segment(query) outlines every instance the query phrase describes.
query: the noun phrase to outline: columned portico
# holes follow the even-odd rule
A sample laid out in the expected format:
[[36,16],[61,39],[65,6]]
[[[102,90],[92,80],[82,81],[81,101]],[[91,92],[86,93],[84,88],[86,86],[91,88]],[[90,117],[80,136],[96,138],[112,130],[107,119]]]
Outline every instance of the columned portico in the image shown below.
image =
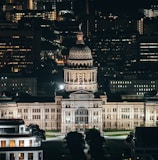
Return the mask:
[[99,98],[95,98],[93,93],[88,91],[80,90],[81,91],[77,91],[70,94],[70,98],[66,98],[62,99],[62,104],[61,113],[62,117],[61,130],[62,133],[66,133],[70,131],[75,130],[82,132],[83,132],[87,129],[89,129],[95,127],[100,128],[98,129],[102,130],[102,100]]

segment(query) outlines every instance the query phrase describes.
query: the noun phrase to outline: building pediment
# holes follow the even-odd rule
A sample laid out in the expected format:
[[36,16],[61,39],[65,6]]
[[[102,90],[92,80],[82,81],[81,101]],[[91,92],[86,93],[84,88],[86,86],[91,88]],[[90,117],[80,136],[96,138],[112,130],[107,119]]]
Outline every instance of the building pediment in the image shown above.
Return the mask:
[[94,94],[91,92],[83,90],[79,90],[79,91],[74,92],[70,94],[70,99],[72,100],[76,99],[74,100],[90,100],[94,99]]

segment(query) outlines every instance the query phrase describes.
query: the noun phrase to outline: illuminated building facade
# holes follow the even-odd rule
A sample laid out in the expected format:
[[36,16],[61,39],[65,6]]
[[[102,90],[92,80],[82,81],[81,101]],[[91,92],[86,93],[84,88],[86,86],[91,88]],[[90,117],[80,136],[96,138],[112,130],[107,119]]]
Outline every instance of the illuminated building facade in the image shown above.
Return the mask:
[[0,93],[9,92],[15,94],[24,94],[28,95],[37,96],[37,78],[33,77],[27,77],[14,75],[14,76],[1,75],[0,80]]
[[143,99],[144,94],[150,92],[154,91],[155,89],[157,92],[158,88],[158,80],[154,79],[152,80],[148,79],[144,80],[146,79],[140,79],[138,80],[137,78],[133,78],[133,77],[129,75],[128,78],[124,79],[125,78],[119,79],[111,79],[109,83],[110,92],[114,94],[114,93],[123,94],[128,94],[142,96]]
[[67,61],[66,66],[64,69],[64,81],[65,87],[64,87],[66,92],[69,92],[69,97],[63,98],[61,102],[61,112],[62,116],[61,123],[61,132],[64,133],[72,130],[85,131],[85,129],[96,127],[102,130],[102,106],[101,108],[102,100],[98,97],[97,99],[94,95],[94,92],[97,92],[97,68],[93,67],[93,59],[92,57],[90,47],[86,46],[83,40],[83,34],[84,33],[80,32],[77,34],[77,38],[76,45],[71,48],[69,52],[69,55]]
[[31,10],[27,11],[23,10],[25,11],[21,10],[23,11],[14,11],[10,13],[11,15],[10,21],[14,23],[18,23],[18,21],[19,21],[23,18],[42,18],[44,20],[49,20],[51,21],[56,20],[56,16],[55,12],[51,10],[52,11],[47,10],[49,11],[37,10]]
[[[124,99],[121,101],[114,101],[112,102],[108,100],[106,95],[96,96],[97,86],[97,81],[96,79],[98,75],[96,67],[99,69],[103,70],[98,62],[98,65],[96,56],[100,57],[99,62],[104,64],[105,57],[108,56],[107,62],[109,68],[111,60],[113,63],[111,71],[106,70],[110,74],[115,76],[115,69],[119,69],[120,73],[122,66],[117,67],[116,63],[122,60],[121,57],[127,46],[131,47],[131,51],[124,55],[126,60],[125,64],[123,63],[127,68],[137,61],[136,56],[132,54],[136,52],[136,35],[129,34],[129,36],[122,35],[122,40],[118,35],[118,38],[112,37],[111,40],[98,37],[99,40],[94,43],[95,39],[91,41],[94,46],[99,48],[101,54],[109,49],[107,45],[110,43],[111,47],[111,51],[109,54],[99,55],[99,51],[92,48],[92,52],[85,45],[83,49],[81,44],[77,45],[77,49],[71,48],[67,64],[64,69],[64,73],[65,91],[70,92],[68,96],[60,95],[56,95],[55,100],[47,101],[40,101],[41,97],[33,101],[27,100],[17,100],[8,99],[3,95],[0,100],[0,118],[23,118],[27,125],[31,123],[38,124],[42,128],[48,130],[60,130],[63,134],[71,130],[75,130],[84,131],[84,130],[95,126],[101,130],[112,129],[133,129],[137,126],[147,125],[148,126],[155,126],[158,120],[158,109],[157,100],[153,100],[149,102],[143,101],[142,96],[139,100],[132,97],[129,99]],[[11,39],[15,39],[18,47],[16,53],[23,52],[19,55],[27,54],[25,53],[25,44],[29,44],[32,40],[33,41],[31,32],[25,31],[25,34],[20,33],[17,37],[18,32],[8,32],[7,36],[11,36],[7,42],[5,37],[1,42],[1,57],[8,54],[14,57],[13,51],[16,50]],[[153,86],[150,85],[150,90],[156,88],[156,81],[150,81],[140,84],[132,82],[117,80],[115,82],[111,80],[111,84],[121,88],[123,84],[134,83],[133,85],[140,89],[138,94],[143,94],[142,91],[147,91],[147,88],[143,89],[151,82]],[[9,71],[19,72],[23,69],[15,65],[15,69],[11,64],[20,64],[24,59],[17,61],[18,55],[15,54],[16,59],[13,59],[16,63],[4,61],[0,61],[2,69],[7,62],[10,67]],[[29,34],[30,32],[31,36],[26,43],[24,39],[21,39],[21,35]],[[111,56],[112,50],[114,54],[116,51],[118,56]],[[115,92],[118,92],[118,88],[113,88]],[[1,35],[3,35],[5,31],[1,31]],[[132,61],[126,58],[132,57]],[[84,58],[86,54],[89,59]],[[102,79],[103,83],[108,84]],[[31,55],[30,50],[27,50]],[[76,54],[74,59],[73,54]],[[80,54],[83,56],[76,56]],[[6,51],[5,47],[8,47]],[[38,45],[38,50],[40,45]]]
[[143,12],[145,16],[146,17],[150,17],[148,18],[157,17],[158,15],[158,5],[157,4],[153,4],[149,6],[144,9],[143,8]]
[[21,72],[26,73],[33,72],[36,68],[37,64],[39,63],[40,53],[40,33],[39,31],[27,30],[21,30],[11,29],[9,30],[0,30],[0,60],[1,58],[0,65],[0,72],[6,73],[13,72]]
[[136,96],[131,96],[121,101],[108,101],[107,96],[103,95],[98,98],[94,98],[92,93],[89,93],[85,91],[78,91],[71,94],[71,97],[66,98],[57,95],[54,100],[45,101],[37,99],[32,101],[28,100],[21,100],[21,102],[14,101],[10,98],[3,96],[0,97],[0,119],[13,118],[23,118],[26,125],[29,125],[30,123],[37,124],[44,130],[57,130],[63,133],[72,130],[84,131],[84,130],[95,126],[102,130],[111,129],[131,130],[138,126],[156,126],[158,122],[158,109],[157,96],[152,98],[146,99],[145,102],[142,98],[140,99]]
[[6,1],[3,5],[3,11],[5,14],[6,19],[11,22],[17,23],[23,18],[30,18],[35,17],[33,18],[39,17],[37,18],[41,17],[44,20],[48,20],[53,21],[57,20],[57,16],[60,11],[63,10],[72,11],[73,9],[73,4],[72,0],[42,0],[44,1],[38,0],[26,0],[22,1],[18,0],[14,0],[10,1]]
[[143,35],[139,37],[140,47],[140,54],[139,61],[143,63],[147,63],[151,65],[158,62],[158,44],[157,40],[158,36],[157,34],[152,34],[148,35]]
[[[17,99],[14,100],[3,95],[0,98],[0,119],[11,118],[23,118],[27,126],[31,123],[38,124],[42,129],[49,130],[58,130],[64,133],[73,130],[84,131],[89,128],[96,127],[101,130],[112,129],[123,129],[128,130],[133,129],[138,126],[156,126],[158,121],[158,109],[157,96],[152,98],[144,99],[144,97],[134,96],[129,95],[122,97],[122,99],[118,101],[116,100],[109,101],[108,97],[105,93],[100,95],[97,91],[96,85],[97,81],[96,82],[95,77],[93,81],[86,82],[90,88],[86,88],[83,82],[85,82],[86,78],[92,78],[89,73],[95,72],[96,74],[94,77],[97,76],[97,70],[93,66],[91,54],[90,49],[83,43],[82,39],[79,40],[82,40],[70,49],[69,56],[67,60],[67,64],[64,69],[64,76],[65,88],[64,92],[57,92],[54,98],[49,99],[45,100],[41,98],[37,98],[37,99],[29,97],[29,99],[21,99],[17,95]],[[80,81],[74,82],[74,81],[77,77]],[[87,73],[81,74],[83,71]],[[79,73],[78,75],[76,78],[76,73]],[[79,56],[83,54],[85,56]],[[82,69],[86,67],[85,70]]]
[[65,90],[69,92],[71,91],[84,90],[96,92],[97,90],[97,68],[95,67],[93,67],[93,59],[92,57],[90,48],[87,46],[85,44],[83,40],[83,33],[81,32],[82,33],[78,33],[77,38],[76,46],[72,47],[69,52],[69,54],[66,65],[67,65],[64,70],[64,76]]
[[138,62],[138,48],[137,37],[137,33],[131,33],[119,32],[115,30],[110,32],[108,32],[101,34],[94,34],[91,39],[89,43],[92,50],[92,54],[94,61],[94,66],[98,68],[98,83],[101,88],[105,88],[107,86],[106,83],[108,77],[116,77],[123,74],[129,70],[130,70],[131,66]]
[[30,131],[26,131],[26,127],[24,121],[20,119],[0,119],[0,159],[3,160],[9,159],[10,160],[22,160],[26,159],[37,160],[43,160],[43,151],[41,147],[41,140],[35,136],[30,136],[32,135],[28,132]]

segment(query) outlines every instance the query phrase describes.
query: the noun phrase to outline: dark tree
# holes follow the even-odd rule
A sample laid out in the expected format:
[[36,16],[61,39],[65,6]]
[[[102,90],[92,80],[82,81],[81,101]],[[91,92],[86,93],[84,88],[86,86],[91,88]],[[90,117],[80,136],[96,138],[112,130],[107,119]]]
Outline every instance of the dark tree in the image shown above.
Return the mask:
[[41,130],[37,124],[30,124],[27,128],[27,130],[32,134],[30,135],[37,136],[38,138],[42,138],[40,139],[44,140],[46,139],[45,135],[45,132],[42,128]]
[[72,131],[68,133],[65,138],[67,146],[70,152],[72,160],[86,160],[86,157],[84,151],[85,146],[85,142],[83,134],[76,131]]
[[90,146],[89,152],[91,156],[92,159],[95,160],[105,160],[105,153],[104,146],[106,142],[104,137],[101,135],[100,131],[94,128],[92,130],[91,128],[88,132],[87,130],[86,137],[87,144],[89,145],[89,148]]

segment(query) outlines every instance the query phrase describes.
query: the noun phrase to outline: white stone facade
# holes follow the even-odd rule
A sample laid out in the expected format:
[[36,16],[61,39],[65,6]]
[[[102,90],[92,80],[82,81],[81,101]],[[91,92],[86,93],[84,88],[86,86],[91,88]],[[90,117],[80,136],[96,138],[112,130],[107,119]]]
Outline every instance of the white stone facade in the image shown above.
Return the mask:
[[67,61],[67,65],[64,69],[64,77],[65,91],[69,92],[81,90],[96,92],[98,90],[97,85],[97,68],[93,66],[93,60],[90,48],[84,44],[83,37],[83,33],[81,32],[80,31],[77,35],[77,40],[76,45],[71,48],[69,52],[69,55]]
[[63,99],[61,103],[62,106],[61,111],[62,116],[61,123],[61,132],[64,133],[72,130],[85,131],[85,129],[93,128],[94,126],[102,130],[102,100],[99,98],[94,98],[94,96],[92,93],[85,91],[81,90],[75,92],[70,95],[70,98],[66,99]]
[[29,160],[27,159],[34,160],[43,160],[43,151],[41,147],[41,139],[37,137],[33,136],[27,131],[26,130],[26,126],[24,125],[24,121],[20,119],[0,119],[0,159],[3,160]]
[[[14,106],[10,104],[11,102],[5,104],[0,103],[0,113],[7,113],[5,114],[0,114],[0,118],[3,119],[8,115],[13,118],[20,118],[24,119],[26,125],[29,125],[30,123],[37,124],[44,130],[58,130],[64,133],[68,130],[72,130],[81,128],[82,129],[88,128],[96,126],[103,130],[110,129],[135,129],[136,126],[156,126],[158,121],[158,105],[157,100],[149,101],[130,102],[126,101],[122,102],[108,102],[106,95],[103,95],[98,98],[93,97],[93,94],[85,91],[83,95],[79,95],[79,91],[72,94],[72,97],[68,98],[64,98],[61,96],[56,96],[56,102],[24,103],[17,103],[13,102]],[[85,117],[85,122],[81,122],[83,117]],[[83,114],[79,115],[80,108]],[[76,123],[75,124],[75,119],[76,119]],[[78,122],[77,118],[78,116]]]
[[97,90],[97,68],[94,67],[90,69],[77,69],[65,68],[64,71],[64,76],[65,90],[67,91],[71,91],[84,90],[96,92]]

